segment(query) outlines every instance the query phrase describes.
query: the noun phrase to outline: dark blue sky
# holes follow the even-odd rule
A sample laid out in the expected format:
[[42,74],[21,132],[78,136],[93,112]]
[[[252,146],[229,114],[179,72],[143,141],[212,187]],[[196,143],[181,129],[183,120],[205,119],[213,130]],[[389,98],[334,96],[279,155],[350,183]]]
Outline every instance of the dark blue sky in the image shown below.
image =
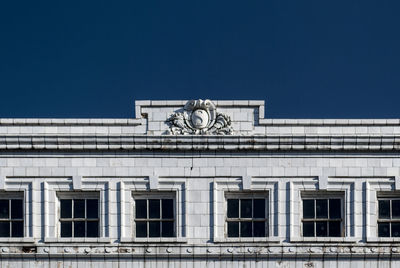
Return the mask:
[[400,1],[371,0],[355,1],[348,0],[324,1],[319,0],[209,1],[21,1],[0,1],[0,117],[132,117],[134,113],[134,100],[147,99],[184,99],[199,98],[222,99],[262,99],[266,101],[266,118],[400,118]]

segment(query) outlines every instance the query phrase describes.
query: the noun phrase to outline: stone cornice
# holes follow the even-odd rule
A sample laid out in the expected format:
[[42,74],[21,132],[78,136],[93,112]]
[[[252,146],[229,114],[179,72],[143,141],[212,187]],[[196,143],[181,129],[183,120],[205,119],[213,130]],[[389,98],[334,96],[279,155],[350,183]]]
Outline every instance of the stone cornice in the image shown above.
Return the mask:
[[279,135],[271,136],[194,136],[190,135],[176,136],[171,135],[159,136],[133,135],[99,135],[95,136],[89,135],[2,135],[0,138],[0,150],[205,150],[243,151],[247,150],[262,151],[396,151],[400,150],[400,135],[386,136],[371,135],[343,136],[329,136],[325,135],[315,136],[302,136],[298,135],[286,136]]

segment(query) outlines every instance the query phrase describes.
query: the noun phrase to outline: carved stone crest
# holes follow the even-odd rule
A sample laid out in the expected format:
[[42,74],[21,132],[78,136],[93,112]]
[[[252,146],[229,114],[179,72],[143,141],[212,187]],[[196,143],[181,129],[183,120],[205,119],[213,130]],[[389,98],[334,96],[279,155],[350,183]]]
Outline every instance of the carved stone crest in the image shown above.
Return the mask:
[[176,112],[169,117],[166,122],[170,128],[169,132],[174,135],[195,134],[215,134],[230,135],[233,131],[231,127],[231,121],[230,116],[217,112],[215,104],[211,100],[205,99],[207,100],[198,99],[200,100],[190,100],[185,105],[182,112]]

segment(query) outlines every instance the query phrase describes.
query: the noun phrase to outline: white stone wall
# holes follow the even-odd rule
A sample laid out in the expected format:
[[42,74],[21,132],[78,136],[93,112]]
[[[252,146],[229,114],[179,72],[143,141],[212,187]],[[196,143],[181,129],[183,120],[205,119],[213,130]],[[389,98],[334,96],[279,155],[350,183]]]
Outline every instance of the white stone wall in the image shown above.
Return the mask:
[[[369,209],[370,214],[367,214],[369,206],[376,205],[376,191],[388,191],[398,189],[400,157],[391,155],[338,154],[333,156],[320,154],[313,155],[268,153],[241,153],[222,156],[210,153],[194,154],[142,152],[144,153],[118,153],[113,155],[92,153],[88,155],[53,153],[32,153],[28,156],[17,154],[0,157],[0,174],[2,174],[2,189],[11,191],[22,190],[32,199],[32,225],[27,226],[28,230],[32,230],[32,238],[38,242],[46,238],[44,226],[48,228],[47,233],[55,237],[54,226],[57,222],[55,213],[47,214],[46,209],[57,201],[48,193],[55,191],[78,190],[96,190],[107,193],[107,200],[103,200],[103,209],[108,211],[104,233],[108,233],[109,240],[119,242],[122,225],[117,223],[118,218],[125,223],[123,233],[131,234],[128,217],[129,206],[132,202],[129,193],[149,191],[149,177],[158,174],[158,187],[152,191],[172,191],[182,193],[181,202],[182,217],[186,218],[181,235],[185,243],[196,244],[213,243],[214,237],[223,242],[223,233],[216,234],[218,228],[223,227],[224,222],[217,222],[216,213],[225,213],[223,206],[224,201],[220,194],[229,191],[243,191],[242,177],[247,175],[252,179],[249,190],[270,192],[271,198],[271,210],[278,223],[273,228],[278,233],[274,237],[283,242],[288,242],[299,237],[299,209],[294,205],[299,204],[298,193],[304,190],[317,190],[321,189],[346,191],[346,202],[353,207],[348,209],[355,212],[350,221],[355,225],[349,226],[348,239],[355,242],[366,242],[369,234],[371,239],[377,236],[373,234],[374,216],[376,210]],[[125,196],[124,200],[125,212],[117,205],[121,200],[121,193]],[[77,175],[81,181],[79,187],[75,186],[73,180]],[[367,226],[361,215],[367,215],[371,226]],[[46,215],[47,221],[43,222],[40,215]],[[365,206],[367,199],[369,203]]]
[[[285,120],[264,118],[264,101],[216,101],[218,111],[230,115],[234,132],[234,136],[165,136],[168,126],[165,122],[169,115],[182,108],[186,101],[141,101],[136,103],[136,119],[0,119],[0,191],[24,191],[25,211],[25,238],[0,238],[0,267],[349,267],[355,265],[362,267],[400,267],[400,238],[377,238],[377,193],[398,191],[400,187],[400,156],[397,144],[400,140],[400,120]],[[344,193],[345,220],[345,236],[338,238],[303,238],[301,234],[301,192],[316,190],[339,191]],[[254,192],[267,194],[269,202],[269,237],[254,239],[228,239],[225,234],[226,201],[224,195],[228,193]],[[59,205],[57,195],[61,191],[81,192],[98,191],[100,199],[100,238],[59,238],[58,215]],[[176,237],[159,239],[137,239],[134,234],[133,197],[137,194],[157,195],[172,192],[176,202]]]

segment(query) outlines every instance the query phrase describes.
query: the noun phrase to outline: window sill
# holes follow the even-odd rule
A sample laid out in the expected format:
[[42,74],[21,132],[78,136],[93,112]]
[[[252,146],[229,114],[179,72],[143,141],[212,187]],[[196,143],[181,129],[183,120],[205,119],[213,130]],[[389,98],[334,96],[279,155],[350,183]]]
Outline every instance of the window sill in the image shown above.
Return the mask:
[[0,239],[0,243],[34,243],[35,241],[35,239],[31,237],[1,237]]
[[400,242],[400,237],[367,237],[366,240],[367,242],[384,243],[389,243]]
[[249,237],[247,238],[214,238],[214,242],[217,243],[278,243],[282,240],[278,237]]
[[48,237],[44,239],[44,242],[49,243],[110,243],[110,238],[106,237],[94,238],[61,238],[55,237],[57,238],[50,237]]
[[292,237],[291,239],[290,237],[290,242],[302,242],[327,243],[352,243],[357,241],[358,240],[354,237]]
[[187,239],[183,237],[162,238],[138,238],[126,237],[122,237],[120,240],[121,243],[186,243],[187,241]]

